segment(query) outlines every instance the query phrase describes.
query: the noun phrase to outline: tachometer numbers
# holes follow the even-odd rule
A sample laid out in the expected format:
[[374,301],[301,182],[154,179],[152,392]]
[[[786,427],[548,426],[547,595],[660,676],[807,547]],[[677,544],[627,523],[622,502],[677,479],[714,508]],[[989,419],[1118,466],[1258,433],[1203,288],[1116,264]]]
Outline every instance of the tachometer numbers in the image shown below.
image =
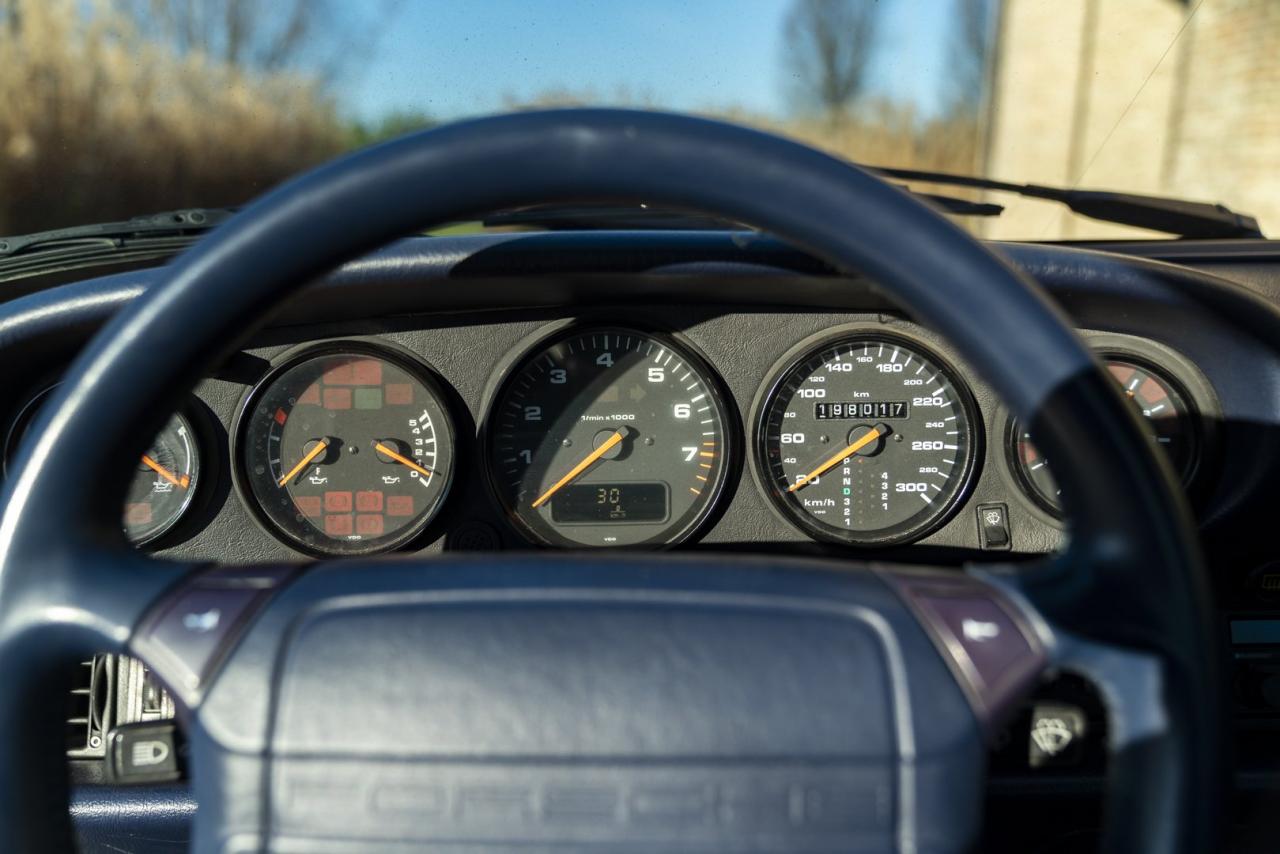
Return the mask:
[[556,337],[521,360],[500,388],[489,414],[487,434],[490,481],[512,522],[532,541],[548,545],[603,547],[669,545],[691,536],[711,511],[727,477],[732,437],[726,426],[729,416],[716,380],[705,363],[686,346],[670,338],[627,328],[582,328]]

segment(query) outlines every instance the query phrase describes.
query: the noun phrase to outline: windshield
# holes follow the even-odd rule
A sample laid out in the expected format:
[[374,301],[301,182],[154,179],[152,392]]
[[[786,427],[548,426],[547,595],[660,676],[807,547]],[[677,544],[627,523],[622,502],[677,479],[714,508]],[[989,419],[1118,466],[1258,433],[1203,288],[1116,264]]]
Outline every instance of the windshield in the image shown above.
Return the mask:
[[[988,176],[1008,181],[1175,196],[1220,203],[1256,216],[1264,232],[1280,235],[1280,4],[1273,0],[755,0],[681,2],[366,0],[0,0],[0,234],[14,234],[182,208],[240,205],[278,182],[341,152],[410,130],[470,116],[553,105],[602,105],[668,109],[721,117],[790,135],[860,163]],[[1048,240],[1158,235],[1078,217],[1055,204],[994,193],[924,187],[1007,206],[1001,217],[963,220],[975,232],[989,237]]]

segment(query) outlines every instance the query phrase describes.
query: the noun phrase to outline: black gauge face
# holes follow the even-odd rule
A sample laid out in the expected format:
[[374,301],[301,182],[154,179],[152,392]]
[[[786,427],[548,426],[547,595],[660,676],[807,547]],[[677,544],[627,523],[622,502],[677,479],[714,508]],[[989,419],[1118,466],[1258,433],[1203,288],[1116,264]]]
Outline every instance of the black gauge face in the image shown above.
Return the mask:
[[561,335],[524,358],[505,381],[490,411],[487,434],[490,479],[503,506],[516,525],[538,543],[566,546],[610,547],[667,545],[689,537],[713,507],[728,474],[727,413],[715,380],[706,365],[683,346],[663,336],[619,328],[594,328]]
[[975,418],[969,396],[946,365],[916,343],[898,337],[856,334],[820,345],[782,372],[773,383],[761,411],[756,445],[766,490],[785,514],[816,537],[856,545],[884,545],[918,538],[943,521],[968,486],[975,456]]
[[172,529],[190,507],[196,491],[199,474],[199,457],[193,429],[184,416],[174,415],[143,456],[130,485],[125,510],[125,531],[131,541],[137,544],[153,541]]
[[[1170,380],[1151,368],[1121,356],[1109,356],[1104,359],[1107,368],[1127,396],[1137,407],[1149,426],[1152,438],[1161,447],[1185,485],[1189,483],[1194,473],[1199,447],[1195,424],[1195,414],[1186,395]],[[1029,435],[1013,423],[1010,428],[1011,456],[1020,480],[1030,495],[1046,509],[1056,514],[1060,511],[1060,490],[1052,474],[1047,460],[1038,452]]]
[[453,429],[436,385],[426,370],[409,359],[380,350],[348,344],[311,351],[277,368],[251,393],[241,413],[237,429],[241,486],[268,525],[290,544],[306,552],[330,555],[368,554],[395,549],[418,535],[438,512],[451,480],[454,458]]
[[[175,414],[156,437],[137,465],[137,470],[130,483],[123,515],[124,530],[130,542],[140,545],[155,541],[174,528],[191,507],[197,491],[200,472],[199,446],[193,428],[184,416]],[[42,392],[28,403],[13,424],[6,441],[4,460],[7,468],[34,416],[56,387],[52,386]]]

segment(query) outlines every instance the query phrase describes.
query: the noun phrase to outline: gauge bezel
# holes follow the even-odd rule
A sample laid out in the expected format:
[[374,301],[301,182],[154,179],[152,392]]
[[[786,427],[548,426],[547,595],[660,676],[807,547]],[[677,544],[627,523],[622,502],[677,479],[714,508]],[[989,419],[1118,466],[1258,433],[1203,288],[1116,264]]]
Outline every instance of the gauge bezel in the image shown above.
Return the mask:
[[[789,349],[771,368],[752,406],[754,477],[769,506],[786,521],[816,540],[861,550],[871,550],[917,542],[934,533],[950,522],[972,492],[985,455],[985,426],[971,388],[953,360],[942,354],[934,343],[918,335],[876,324],[854,324],[822,331],[806,338]],[[777,485],[769,461],[766,417],[771,410],[784,380],[804,363],[830,348],[863,341],[885,342],[908,348],[935,364],[955,389],[957,401],[969,424],[970,446],[956,487],[949,499],[928,519],[889,534],[870,532],[844,532],[819,523],[794,505]]]
[[[212,473],[213,463],[207,418],[194,397],[173,413],[159,429],[163,431],[174,417],[181,418],[189,430],[191,438],[195,473],[186,498],[177,513],[167,522],[144,537],[134,538],[125,531],[129,545],[153,551],[170,543],[206,502],[212,490],[206,482]],[[30,427],[39,408],[61,384],[61,379],[45,380],[36,386],[38,390],[30,395],[5,426],[4,442],[0,447],[0,471],[8,478],[12,458],[25,431]]]
[[[285,351],[272,360],[268,369],[243,395],[236,409],[230,433],[233,483],[238,497],[258,526],[287,547],[299,553],[321,558],[355,558],[388,553],[403,549],[419,538],[442,514],[451,494],[459,453],[456,428],[447,384],[434,368],[412,351],[383,341],[373,342],[356,339],[334,339],[308,344]],[[373,357],[390,362],[408,373],[432,394],[442,417],[442,424],[436,425],[437,437],[443,429],[453,459],[444,474],[440,494],[432,509],[394,534],[375,540],[372,548],[357,550],[329,550],[300,540],[281,526],[268,514],[251,486],[245,453],[250,416],[258,400],[285,373],[302,363],[320,357],[346,355]]]
[[[1129,362],[1154,375],[1180,395],[1187,406],[1188,437],[1193,446],[1185,472],[1177,472],[1182,488],[1194,506],[1203,497],[1209,482],[1207,475],[1217,456],[1217,423],[1221,416],[1221,409],[1213,386],[1188,357],[1162,342],[1121,333],[1086,330],[1077,331],[1104,364],[1110,359]],[[1016,445],[1019,433],[1017,418],[1006,410],[1003,414],[1003,461],[1019,493],[1036,509],[1057,522],[1064,520],[1062,510],[1044,499],[1028,480],[1018,458]]]
[[[544,326],[526,337],[516,352],[495,372],[488,385],[479,432],[487,492],[498,513],[522,540],[542,548],[612,551],[668,549],[701,537],[725,511],[725,494],[730,493],[740,478],[742,421],[733,397],[729,394],[723,378],[699,347],[679,332],[639,322],[617,322],[611,318],[593,318],[588,321],[568,320]],[[566,539],[560,542],[549,539],[526,523],[508,504],[493,465],[494,442],[497,430],[494,415],[513,381],[527,365],[560,342],[586,334],[606,332],[636,335],[657,340],[685,357],[686,363],[695,368],[720,413],[724,447],[722,471],[700,511],[675,533],[665,532],[662,537],[626,545],[592,545]]]

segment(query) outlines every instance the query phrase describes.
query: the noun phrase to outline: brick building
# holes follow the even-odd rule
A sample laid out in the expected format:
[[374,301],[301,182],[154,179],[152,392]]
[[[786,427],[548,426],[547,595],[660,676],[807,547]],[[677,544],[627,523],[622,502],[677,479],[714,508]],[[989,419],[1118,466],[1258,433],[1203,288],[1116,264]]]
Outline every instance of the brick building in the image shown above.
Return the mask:
[[[1280,237],[1280,0],[1001,0],[992,80],[985,171],[994,178],[1173,195],[1223,203],[1257,216],[1267,234]],[[1051,238],[1113,237],[1141,233],[1080,219],[1043,203],[1009,201],[1005,218],[985,224],[984,233],[994,237]]]

